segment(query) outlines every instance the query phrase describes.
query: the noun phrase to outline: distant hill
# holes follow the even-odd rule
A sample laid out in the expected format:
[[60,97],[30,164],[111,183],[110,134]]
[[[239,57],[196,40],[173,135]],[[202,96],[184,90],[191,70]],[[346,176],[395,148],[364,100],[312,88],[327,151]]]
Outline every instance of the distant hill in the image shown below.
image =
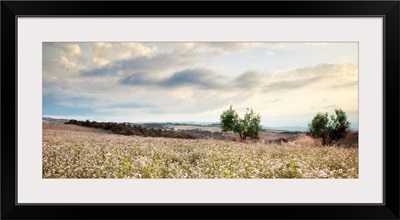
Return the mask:
[[307,131],[308,129],[307,127],[297,126],[281,126],[273,127],[263,126],[263,129],[274,130],[291,131]]
[[42,117],[42,122],[45,123],[63,124],[66,122],[67,122],[71,119],[58,119],[47,117]]
[[[124,122],[125,124],[134,125],[141,125],[145,127],[162,127],[166,125],[187,125],[208,126],[218,126],[220,122],[203,122],[187,121],[185,122],[144,122],[140,123]],[[307,131],[308,129],[307,127],[297,126],[275,126],[277,127],[271,126],[262,126],[263,129],[272,130],[293,131]],[[47,117],[42,117],[42,121],[45,123],[49,123],[62,124],[69,121],[71,119],[59,119]]]
[[183,121],[179,122],[142,122],[134,123],[126,122],[124,123],[133,124],[141,124],[139,125],[154,124],[171,125],[189,125],[206,126],[219,126],[219,122],[204,122],[186,121]]

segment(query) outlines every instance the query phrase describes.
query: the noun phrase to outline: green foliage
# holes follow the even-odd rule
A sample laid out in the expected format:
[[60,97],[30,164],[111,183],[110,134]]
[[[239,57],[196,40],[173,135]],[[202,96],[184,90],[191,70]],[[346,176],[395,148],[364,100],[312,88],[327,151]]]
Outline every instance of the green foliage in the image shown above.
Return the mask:
[[256,114],[252,109],[247,109],[243,119],[238,116],[237,112],[233,109],[231,104],[229,109],[223,112],[220,117],[221,127],[224,132],[228,131],[232,131],[239,134],[240,138],[244,140],[248,137],[255,139],[259,139],[258,132],[262,129],[260,125],[261,119],[260,114]]
[[327,140],[329,136],[329,129],[328,131],[329,120],[328,113],[322,114],[323,113],[318,113],[312,120],[310,124],[309,125],[309,131],[311,136],[317,138],[322,138],[322,141],[325,146]]
[[302,178],[303,176],[299,171],[301,168],[295,159],[291,159],[290,161],[285,163],[285,164],[278,168],[277,173],[279,176],[279,178]]
[[241,118],[239,122],[240,127],[243,132],[245,140],[248,135],[248,137],[257,139],[259,138],[258,133],[261,129],[260,123],[261,121],[261,117],[260,115],[255,113],[251,108],[249,113],[249,109],[248,108],[242,120]]
[[350,123],[347,119],[347,115],[343,110],[339,109],[335,109],[335,114],[328,117],[328,113],[323,114],[319,113],[314,117],[309,125],[309,132],[311,136],[317,138],[322,138],[322,145],[330,145],[334,141],[342,139],[346,137],[350,130]]
[[239,124],[239,117],[235,110],[232,109],[232,104],[229,109],[223,112],[220,117],[222,131],[226,132],[227,131],[231,131],[238,132],[239,128],[238,126]]
[[346,137],[350,130],[350,123],[347,119],[347,116],[345,112],[340,109],[335,109],[336,117],[332,116],[334,115],[331,116],[330,131],[329,135],[331,140],[337,140],[342,139]]

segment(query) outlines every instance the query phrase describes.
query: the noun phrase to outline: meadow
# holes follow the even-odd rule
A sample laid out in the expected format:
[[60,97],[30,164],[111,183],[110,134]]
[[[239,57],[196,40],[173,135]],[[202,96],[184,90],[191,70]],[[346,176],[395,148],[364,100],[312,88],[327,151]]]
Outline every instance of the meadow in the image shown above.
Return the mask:
[[208,178],[358,178],[358,147],[322,146],[316,140],[304,135],[287,143],[243,142],[238,142],[208,138],[200,139],[184,139],[149,137],[117,135],[105,130],[78,126],[69,124],[43,124],[42,173],[42,178],[197,178],[201,179]]

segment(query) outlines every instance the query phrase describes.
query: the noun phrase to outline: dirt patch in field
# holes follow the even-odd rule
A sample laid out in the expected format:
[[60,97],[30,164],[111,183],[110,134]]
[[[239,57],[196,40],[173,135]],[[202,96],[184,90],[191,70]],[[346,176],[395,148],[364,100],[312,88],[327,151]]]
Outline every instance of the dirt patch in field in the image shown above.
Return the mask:
[[43,123],[43,130],[63,130],[68,131],[83,132],[102,133],[113,133],[109,130],[100,129],[85,127],[76,125],[66,124],[59,124],[47,123]]
[[351,132],[350,132],[344,140],[339,141],[340,144],[351,146],[354,145],[358,145],[358,131],[353,131]]
[[282,139],[293,140],[297,138],[302,133],[300,132],[286,132],[268,131],[262,131],[264,132],[260,132],[260,135],[261,139],[266,140],[277,140]]
[[195,130],[197,129],[205,131],[216,132],[221,132],[221,128],[217,127],[209,127],[203,126],[187,125],[189,126],[183,125],[178,125],[176,126],[166,126],[169,128],[174,128],[174,130]]
[[[261,139],[264,140],[270,140],[272,141],[282,139],[293,140],[297,138],[302,132],[277,131],[266,130],[268,131],[263,131],[259,133]],[[221,128],[219,127],[208,127],[204,126],[188,125],[178,125],[174,126],[168,126],[168,128],[174,128],[175,131],[182,130],[182,131],[191,130],[198,130],[214,132],[221,132]],[[237,133],[233,134],[232,132],[224,132],[224,136],[228,138],[232,138],[239,137]]]

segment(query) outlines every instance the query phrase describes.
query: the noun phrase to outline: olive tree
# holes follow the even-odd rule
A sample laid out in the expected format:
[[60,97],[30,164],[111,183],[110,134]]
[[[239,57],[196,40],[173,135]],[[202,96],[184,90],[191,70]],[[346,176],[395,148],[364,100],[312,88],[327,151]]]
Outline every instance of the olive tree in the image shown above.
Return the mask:
[[247,110],[243,118],[240,118],[237,113],[232,107],[232,104],[229,109],[225,111],[221,114],[220,119],[222,131],[226,132],[227,131],[231,131],[235,133],[238,133],[241,139],[244,140],[248,137],[257,139],[259,138],[258,134],[261,129],[261,124],[260,126],[261,118],[260,114],[256,114],[252,109],[247,109]]
[[335,109],[335,114],[328,117],[328,113],[323,114],[319,113],[314,117],[309,125],[308,124],[309,130],[309,134],[313,137],[322,139],[322,145],[331,145],[333,141],[338,141],[336,140],[344,139],[350,131],[350,123],[347,119],[347,115],[343,110],[339,109]]

